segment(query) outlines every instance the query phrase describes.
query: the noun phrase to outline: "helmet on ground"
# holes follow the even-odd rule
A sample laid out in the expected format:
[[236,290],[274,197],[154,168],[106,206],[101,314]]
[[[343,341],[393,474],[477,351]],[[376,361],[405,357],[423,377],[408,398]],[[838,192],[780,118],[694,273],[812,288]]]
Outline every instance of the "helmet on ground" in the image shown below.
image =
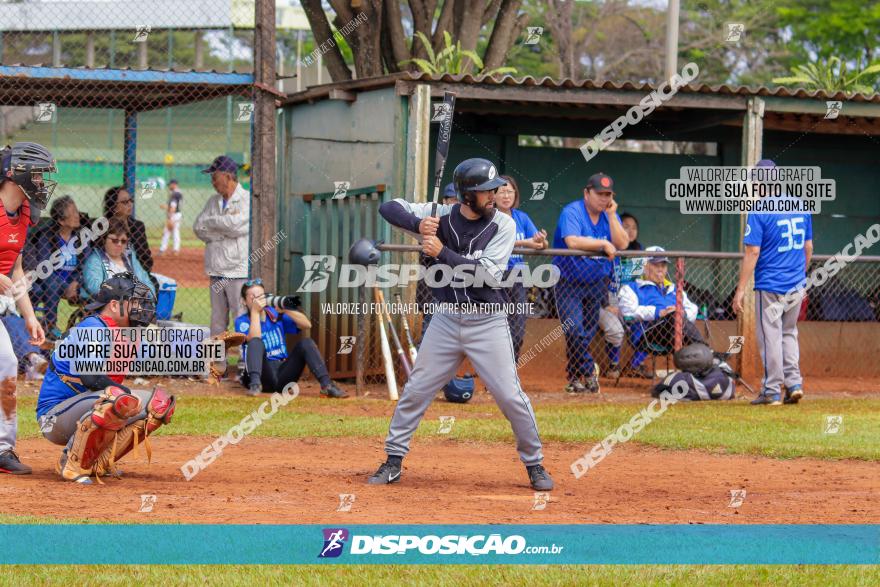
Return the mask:
[[712,350],[706,345],[702,343],[694,343],[682,348],[673,354],[673,360],[675,365],[679,370],[694,374],[700,374],[709,370],[714,366],[714,356]]
[[473,397],[475,386],[473,375],[468,374],[461,377],[454,377],[443,389],[447,401],[455,403],[466,403]]
[[380,251],[376,248],[382,241],[374,241],[367,238],[361,238],[352,245],[349,251],[348,258],[351,264],[366,266],[378,264],[380,257]]

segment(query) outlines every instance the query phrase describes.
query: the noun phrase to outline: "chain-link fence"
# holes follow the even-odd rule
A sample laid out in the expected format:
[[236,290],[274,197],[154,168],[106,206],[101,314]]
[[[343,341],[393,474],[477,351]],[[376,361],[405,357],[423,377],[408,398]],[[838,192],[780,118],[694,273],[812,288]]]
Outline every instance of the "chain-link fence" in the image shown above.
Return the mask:
[[211,0],[137,2],[112,0],[104,2],[3,2],[0,18],[0,135],[3,144],[34,141],[49,149],[57,161],[57,186],[53,200],[30,235],[28,269],[62,247],[100,216],[125,220],[125,230],[116,227],[110,247],[102,236],[51,277],[37,281],[31,295],[49,328],[64,331],[72,314],[88,299],[107,272],[123,266],[146,279],[159,296],[160,316],[202,325],[210,322],[209,281],[204,268],[204,242],[194,235],[193,222],[215,191],[209,175],[201,173],[217,156],[226,155],[241,166],[237,181],[248,191],[253,103],[253,42],[254,2]]
[[[578,384],[588,388],[595,364],[602,386],[644,386],[673,367],[670,354],[677,348],[692,341],[703,341],[720,353],[729,352],[734,362],[746,343],[733,306],[742,256],[735,253],[626,251],[613,262],[591,259],[570,250],[569,262],[580,264],[566,267],[563,258],[522,250],[531,278],[540,281],[539,266],[554,263],[563,270],[559,280],[553,287],[511,287],[506,289],[509,308],[526,310],[510,314],[508,320],[517,357],[520,380],[531,390],[557,391]],[[806,378],[828,378],[843,386],[857,378],[878,382],[880,370],[874,357],[880,332],[880,257],[863,257],[845,265],[825,283],[809,288],[800,306],[798,322],[801,371]],[[378,322],[368,314],[364,319],[364,383],[384,385],[386,381]],[[409,302],[423,303],[431,299],[422,282],[403,289],[385,289],[385,298],[407,302],[400,308],[406,312],[414,307]],[[418,313],[392,315],[392,323],[404,340],[403,320],[407,320],[417,345],[428,317]],[[596,274],[607,271],[612,277],[590,281],[583,272],[571,271],[586,264],[596,265]],[[391,347],[397,386],[401,389],[407,378],[393,345]],[[382,247],[396,249],[392,263],[418,263],[416,254],[399,252],[400,247]],[[825,264],[829,256],[815,256],[810,267],[811,272]],[[745,310],[745,315],[757,319],[757,310]],[[459,373],[474,370],[465,361]]]

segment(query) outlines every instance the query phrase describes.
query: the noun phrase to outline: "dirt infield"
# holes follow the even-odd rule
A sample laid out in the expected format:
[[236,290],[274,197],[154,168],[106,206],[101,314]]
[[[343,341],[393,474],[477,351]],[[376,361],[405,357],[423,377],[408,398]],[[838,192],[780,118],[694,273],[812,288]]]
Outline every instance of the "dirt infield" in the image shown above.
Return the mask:
[[[42,440],[20,440],[19,453],[36,470],[31,477],[4,477],[0,486],[0,500],[6,513],[130,522],[150,520],[208,523],[764,523],[880,523],[880,503],[874,498],[880,488],[880,465],[858,461],[778,460],[744,456],[717,456],[694,451],[665,451],[629,445],[616,449],[601,465],[577,481],[567,467],[586,448],[550,442],[545,448],[548,468],[558,481],[550,503],[544,510],[532,510],[534,494],[513,449],[507,444],[430,441],[416,442],[405,468],[402,483],[388,487],[367,486],[364,479],[381,462],[381,440],[344,439],[245,439],[188,483],[178,468],[214,439],[170,436],[154,438],[154,463],[124,462],[125,479],[108,479],[105,485],[81,486],[59,481],[51,469],[59,450]],[[731,489],[748,488],[743,506],[729,508]],[[152,513],[139,513],[142,493],[158,496]],[[351,512],[336,512],[342,492],[356,496]]]
[[204,269],[204,248],[184,247],[176,256],[169,252],[160,256],[157,248],[152,251],[154,262],[153,271],[176,280],[178,287],[207,287],[210,283]]

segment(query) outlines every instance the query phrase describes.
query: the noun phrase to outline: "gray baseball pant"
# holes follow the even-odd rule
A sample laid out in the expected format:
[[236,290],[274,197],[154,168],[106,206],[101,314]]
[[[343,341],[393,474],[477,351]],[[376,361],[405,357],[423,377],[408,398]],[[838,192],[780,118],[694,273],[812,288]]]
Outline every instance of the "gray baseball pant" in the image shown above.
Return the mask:
[[394,412],[386,440],[386,454],[404,457],[408,451],[411,440],[423,416],[439,390],[452,379],[463,359],[467,357],[510,424],[514,433],[520,458],[527,466],[539,464],[543,461],[542,447],[533,410],[529,399],[522,389],[517,373],[511,336],[505,314],[469,314],[435,313],[421,345],[412,375],[406,384]]
[[[100,391],[90,391],[68,398],[54,406],[39,419],[39,425],[44,437],[51,442],[58,445],[66,446],[73,435],[80,420],[93,409],[95,402],[102,396]],[[132,394],[137,396],[141,402],[141,409],[139,413],[128,420],[127,425],[146,417],[146,408],[152,391],[144,390],[132,390]]]
[[210,281],[211,323],[210,334],[213,336],[227,330],[230,322],[230,312],[233,322],[240,313],[242,308],[241,301],[241,288],[247,280],[246,278],[227,278],[211,276]]
[[783,383],[789,389],[803,384],[799,366],[799,353],[797,321],[801,306],[800,301],[784,311],[775,319],[766,309],[775,303],[784,304],[785,294],[756,290],[756,308],[758,315],[756,332],[760,352],[764,367],[764,376],[761,393],[780,394]]

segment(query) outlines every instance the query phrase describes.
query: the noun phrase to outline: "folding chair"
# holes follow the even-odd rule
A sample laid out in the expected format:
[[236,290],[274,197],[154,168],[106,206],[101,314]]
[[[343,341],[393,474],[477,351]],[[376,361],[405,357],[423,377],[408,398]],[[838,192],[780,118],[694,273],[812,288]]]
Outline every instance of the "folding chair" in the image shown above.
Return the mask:
[[[663,322],[659,320],[651,322],[647,322],[631,318],[622,318],[626,339],[631,342],[633,339],[634,328],[643,324],[641,334],[634,348],[635,351],[639,351],[650,355],[652,363],[652,387],[657,380],[656,373],[656,358],[659,356],[665,356],[667,374],[670,369],[669,359],[674,350],[672,346],[667,346],[648,340],[648,333],[657,328],[662,326]],[[615,382],[615,386],[618,384],[623,372],[622,368],[620,374]]]

